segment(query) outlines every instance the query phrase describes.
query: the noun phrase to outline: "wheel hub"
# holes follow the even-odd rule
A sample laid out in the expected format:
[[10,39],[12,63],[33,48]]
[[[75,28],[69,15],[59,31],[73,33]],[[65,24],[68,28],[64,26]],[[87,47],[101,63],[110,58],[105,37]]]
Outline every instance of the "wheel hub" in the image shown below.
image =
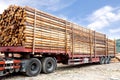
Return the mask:
[[50,62],[48,62],[47,67],[48,69],[52,67],[52,63]]
[[34,62],[31,66],[31,70],[34,71],[37,69],[37,66]]

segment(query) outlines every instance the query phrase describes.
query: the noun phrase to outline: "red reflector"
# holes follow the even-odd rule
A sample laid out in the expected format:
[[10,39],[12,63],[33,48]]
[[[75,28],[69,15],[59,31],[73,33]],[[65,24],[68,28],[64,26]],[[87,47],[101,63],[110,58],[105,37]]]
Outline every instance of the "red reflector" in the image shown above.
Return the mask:
[[19,60],[14,60],[14,63],[21,63],[21,61]]
[[5,64],[5,61],[0,61],[0,64]]

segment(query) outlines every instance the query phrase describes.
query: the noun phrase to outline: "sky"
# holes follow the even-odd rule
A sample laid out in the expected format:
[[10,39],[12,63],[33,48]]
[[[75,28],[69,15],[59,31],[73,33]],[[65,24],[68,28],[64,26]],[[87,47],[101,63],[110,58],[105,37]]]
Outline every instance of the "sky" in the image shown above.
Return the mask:
[[56,16],[64,19],[75,23],[80,25],[81,26],[86,27],[93,30],[106,34],[108,38],[115,39],[120,39],[120,0],[0,0],[0,14],[2,14],[2,13],[9,5],[14,4],[22,6],[28,6],[44,11]]

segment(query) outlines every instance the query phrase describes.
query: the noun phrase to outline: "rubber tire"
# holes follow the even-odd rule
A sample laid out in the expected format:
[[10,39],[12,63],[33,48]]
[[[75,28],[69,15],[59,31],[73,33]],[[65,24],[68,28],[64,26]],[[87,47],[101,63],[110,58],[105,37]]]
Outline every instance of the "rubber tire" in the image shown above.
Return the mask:
[[[30,77],[35,76],[37,76],[41,71],[41,66],[42,68],[40,60],[36,58],[33,58],[29,60],[26,66],[26,73],[25,74]],[[34,63],[36,65],[36,69],[33,71],[32,72],[31,67]]]
[[108,57],[105,57],[105,59],[104,64],[108,64]]
[[[55,59],[51,57],[48,57],[44,58],[41,60],[42,64],[42,72],[46,73],[46,74],[54,72],[57,66],[57,63]],[[50,63],[51,64],[50,68],[47,67],[48,63]]]
[[108,63],[109,65],[111,61],[111,57],[109,55],[108,59]]
[[109,64],[111,60],[111,56],[110,58],[109,56],[105,58],[105,64]]
[[105,62],[105,58],[104,57],[100,57],[100,64],[104,64]]

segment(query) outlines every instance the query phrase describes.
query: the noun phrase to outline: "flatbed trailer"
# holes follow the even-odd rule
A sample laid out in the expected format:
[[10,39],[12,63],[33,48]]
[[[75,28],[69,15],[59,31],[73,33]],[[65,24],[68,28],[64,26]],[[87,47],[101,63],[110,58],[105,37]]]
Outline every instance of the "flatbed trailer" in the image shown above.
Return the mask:
[[[22,72],[26,74],[28,76],[34,76],[38,75],[41,71],[45,73],[50,73],[54,72],[57,67],[57,63],[62,63],[68,65],[75,65],[89,63],[94,63],[96,62],[102,64],[109,64],[111,59],[111,58],[115,57],[116,49],[115,41],[113,40],[108,39],[105,34],[104,34],[85,28],[70,22],[53,16],[47,13],[31,8],[27,7],[27,9],[25,6],[26,11],[28,10],[29,12],[34,13],[34,20],[32,45],[32,47],[28,46],[5,46],[1,45],[0,48],[0,52],[5,55],[4,56],[3,58],[0,58],[0,76],[2,76],[6,75],[10,73],[17,72]],[[38,13],[41,13],[41,19],[44,18],[43,21],[44,23],[43,22],[44,25],[48,23],[52,25],[55,24],[49,29],[48,27],[46,32],[43,32],[43,35],[41,32],[41,36],[45,36],[50,36],[50,42],[47,42],[48,38],[47,39],[45,38],[42,40],[41,40],[40,44],[34,42],[37,42],[36,36],[36,27],[42,30],[43,29],[45,31],[47,26],[42,27],[42,29],[41,29],[42,23],[42,21],[39,28],[37,24],[36,17],[40,18]],[[52,30],[56,31],[55,30],[57,26],[58,31],[59,32],[55,33],[59,35],[57,37],[53,36],[52,38],[52,34],[55,34]],[[55,46],[55,40],[59,40],[59,41]],[[51,32],[50,35],[46,35],[47,33],[47,32]],[[59,24],[60,22],[63,23],[64,26],[63,26]],[[49,20],[49,22],[46,21],[48,20],[44,20],[44,19],[48,18]],[[54,21],[58,21],[59,23],[57,24],[54,23],[57,23]],[[36,44],[38,45],[40,46],[36,46]],[[40,30],[39,32],[37,32],[39,34]],[[47,45],[47,46],[45,45],[46,43]],[[43,38],[38,38],[41,39]],[[58,47],[53,47],[56,46]],[[53,39],[54,37],[54,41]],[[44,44],[44,48],[43,46]]]

